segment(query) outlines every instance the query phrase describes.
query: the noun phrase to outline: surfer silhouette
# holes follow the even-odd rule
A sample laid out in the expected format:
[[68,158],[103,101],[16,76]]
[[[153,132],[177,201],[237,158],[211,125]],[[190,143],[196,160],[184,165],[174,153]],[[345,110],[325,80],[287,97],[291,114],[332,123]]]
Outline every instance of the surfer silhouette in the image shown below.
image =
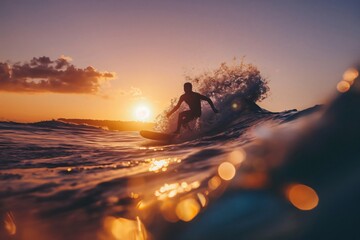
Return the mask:
[[192,85],[189,81],[184,84],[184,92],[185,92],[180,98],[176,106],[168,113],[167,112],[167,117],[170,117],[174,112],[178,110],[178,109],[184,100],[188,105],[190,109],[191,110],[184,111],[179,113],[178,118],[177,128],[174,134],[176,134],[180,133],[181,126],[187,126],[188,123],[193,120],[201,116],[201,100],[206,101],[208,102],[214,112],[214,113],[218,113],[218,111],[215,107],[211,99],[207,97],[196,92],[192,92]]

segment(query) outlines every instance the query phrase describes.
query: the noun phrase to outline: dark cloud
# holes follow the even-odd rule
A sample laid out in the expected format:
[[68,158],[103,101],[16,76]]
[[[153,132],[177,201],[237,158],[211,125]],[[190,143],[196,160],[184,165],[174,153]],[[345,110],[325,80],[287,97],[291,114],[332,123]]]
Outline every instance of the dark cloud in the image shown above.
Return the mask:
[[104,80],[110,80],[114,78],[115,74],[111,72],[101,72],[90,66],[83,69],[77,68],[70,63],[71,58],[61,57],[55,60],[52,60],[48,57],[42,56],[44,57],[34,58],[29,62],[12,64],[0,62],[0,91],[15,92],[30,92],[37,93],[44,92],[67,93],[76,93],[95,94],[99,92],[101,84]]

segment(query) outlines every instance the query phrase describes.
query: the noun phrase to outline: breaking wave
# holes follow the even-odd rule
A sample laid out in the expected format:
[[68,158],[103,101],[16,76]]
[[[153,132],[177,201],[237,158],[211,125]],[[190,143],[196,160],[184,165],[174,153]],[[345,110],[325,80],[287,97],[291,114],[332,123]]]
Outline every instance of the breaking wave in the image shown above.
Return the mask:
[[[269,92],[268,80],[261,75],[259,70],[255,65],[246,63],[242,60],[240,63],[232,62],[231,64],[223,63],[216,69],[204,73],[196,76],[186,76],[184,81],[193,83],[193,90],[211,98],[220,112],[219,114],[214,114],[208,105],[204,104],[201,118],[190,123],[190,131],[181,133],[187,138],[190,136],[195,137],[216,129],[222,129],[235,120],[241,115],[248,113],[269,112],[259,107],[256,103],[262,101],[268,96]],[[172,98],[170,105],[156,119],[155,131],[170,132],[176,128],[177,118],[177,114],[173,114],[169,119],[166,115],[176,104],[179,98]],[[178,112],[185,110],[187,104],[182,104]]]

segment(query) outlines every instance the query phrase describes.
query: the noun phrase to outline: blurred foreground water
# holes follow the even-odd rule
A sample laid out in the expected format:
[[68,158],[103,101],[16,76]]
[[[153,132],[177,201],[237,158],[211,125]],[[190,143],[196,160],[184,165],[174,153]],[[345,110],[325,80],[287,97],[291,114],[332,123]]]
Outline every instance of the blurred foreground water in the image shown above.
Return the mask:
[[345,78],[338,86],[338,94],[327,105],[314,107],[301,111],[238,113],[237,101],[229,105],[229,110],[237,117],[207,132],[196,133],[190,132],[169,144],[145,140],[136,132],[124,132],[108,131],[88,126],[70,124],[54,121],[25,124],[10,122],[0,122],[0,208],[1,220],[0,239],[196,239],[360,239],[357,229],[359,216],[360,186],[360,81],[354,80],[359,74],[352,68],[353,77]]

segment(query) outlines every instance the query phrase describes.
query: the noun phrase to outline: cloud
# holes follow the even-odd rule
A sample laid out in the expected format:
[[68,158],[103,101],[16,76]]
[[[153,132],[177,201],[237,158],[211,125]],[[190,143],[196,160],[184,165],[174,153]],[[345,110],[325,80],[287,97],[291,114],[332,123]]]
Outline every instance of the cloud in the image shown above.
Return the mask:
[[62,56],[56,60],[52,60],[48,57],[44,56],[38,58],[34,57],[30,62],[10,64],[5,62],[0,62],[0,91],[32,93],[50,92],[59,93],[72,93],[97,94],[101,89],[102,84],[107,81],[115,78],[115,72],[101,72],[90,66],[83,69],[81,68],[77,68],[71,63],[72,59],[70,57]]
[[136,87],[131,86],[129,90],[119,89],[115,90],[114,92],[113,90],[113,95],[128,96],[136,98],[138,98],[144,95],[143,94],[143,93],[141,89]]
[[135,87],[131,87],[130,91],[129,92],[130,95],[134,97],[142,96],[142,92],[141,89]]

